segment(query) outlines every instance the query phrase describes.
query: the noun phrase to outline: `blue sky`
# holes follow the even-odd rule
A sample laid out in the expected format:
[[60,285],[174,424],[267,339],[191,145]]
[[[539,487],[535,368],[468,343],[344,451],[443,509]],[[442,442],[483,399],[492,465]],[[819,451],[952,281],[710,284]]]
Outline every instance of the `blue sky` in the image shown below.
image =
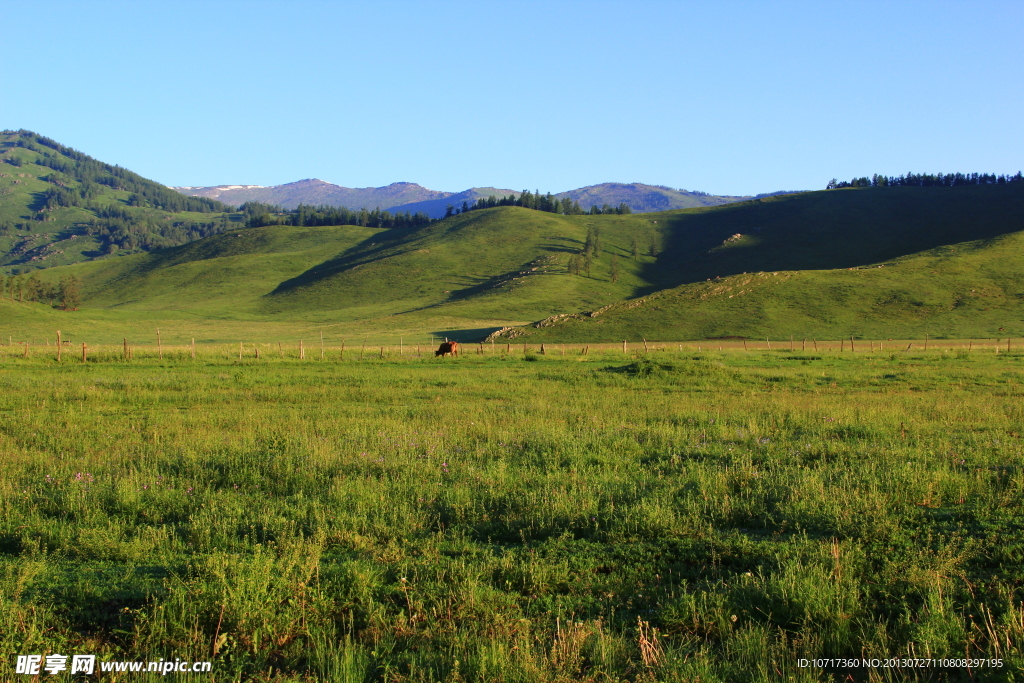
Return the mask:
[[727,194],[822,188],[830,178],[913,171],[1015,172],[1024,166],[1024,76],[1024,2],[727,2],[589,1],[521,2],[162,1],[90,2],[4,3],[5,73],[0,88],[0,127],[26,128],[169,185],[279,184],[313,176],[353,188],[407,181],[450,192],[485,185],[556,192],[605,181],[642,182]]

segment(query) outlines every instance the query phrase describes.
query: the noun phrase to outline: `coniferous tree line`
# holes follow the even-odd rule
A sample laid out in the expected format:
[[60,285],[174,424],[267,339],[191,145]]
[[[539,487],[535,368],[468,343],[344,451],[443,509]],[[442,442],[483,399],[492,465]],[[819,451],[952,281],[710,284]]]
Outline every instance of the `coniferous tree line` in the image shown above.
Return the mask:
[[887,176],[876,174],[869,178],[865,177],[855,178],[850,181],[839,181],[834,178],[828,182],[826,189],[833,189],[855,187],[952,187],[974,185],[1006,184],[1024,180],[1024,175],[1019,171],[1014,175],[1003,175],[978,173],[920,174],[910,173],[898,176]]
[[277,225],[300,226],[311,226],[355,225],[365,227],[391,229],[413,228],[431,224],[432,220],[423,212],[412,213],[404,212],[393,214],[388,211],[377,208],[369,212],[364,208],[357,211],[344,207],[321,205],[317,206],[301,205],[289,211],[279,206],[254,201],[243,204],[239,209],[243,216],[245,227],[261,227]]
[[[182,245],[201,238],[223,233],[234,227],[239,227],[231,222],[226,215],[210,221],[174,221],[135,215],[125,211],[122,215],[93,220],[83,224],[85,233],[96,237],[102,241],[104,253],[114,253],[120,250],[148,250]],[[108,213],[116,213],[118,209],[108,209]]]
[[631,214],[632,210],[626,203],[620,203],[618,207],[611,207],[607,203],[600,207],[593,205],[589,211],[584,211],[576,200],[555,198],[550,192],[543,195],[538,190],[534,194],[525,189],[519,196],[511,195],[499,197],[492,195],[486,198],[480,197],[472,205],[465,201],[460,208],[456,208],[451,205],[447,206],[446,217],[470,211],[491,208],[499,206],[519,206],[536,210],[567,215]]

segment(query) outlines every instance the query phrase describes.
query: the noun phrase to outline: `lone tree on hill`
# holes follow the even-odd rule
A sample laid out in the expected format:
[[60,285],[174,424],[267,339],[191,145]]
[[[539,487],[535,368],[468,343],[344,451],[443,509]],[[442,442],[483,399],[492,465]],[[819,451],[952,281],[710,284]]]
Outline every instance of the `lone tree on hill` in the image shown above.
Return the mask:
[[60,290],[61,308],[64,310],[77,310],[81,302],[81,297],[79,281],[75,276],[71,275],[61,279],[60,284]]

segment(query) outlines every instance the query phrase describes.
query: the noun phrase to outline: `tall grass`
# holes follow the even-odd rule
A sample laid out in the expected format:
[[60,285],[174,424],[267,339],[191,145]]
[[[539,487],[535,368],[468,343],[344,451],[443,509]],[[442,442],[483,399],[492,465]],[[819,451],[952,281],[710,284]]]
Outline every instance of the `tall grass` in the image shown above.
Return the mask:
[[968,676],[963,669],[855,670],[800,668],[797,660],[821,657],[999,657],[1003,669],[973,669],[973,680],[1020,680],[1024,629],[1021,511],[1023,411],[1020,356],[1011,352],[802,353],[655,347],[647,354],[618,346],[538,350],[497,346],[453,360],[426,355],[335,353],[237,358],[237,347],[165,348],[162,363],[149,348],[125,363],[118,347],[96,348],[86,363],[3,347],[0,370],[0,652],[95,652],[110,659],[213,659],[216,680],[449,681],[696,681],[941,680]]

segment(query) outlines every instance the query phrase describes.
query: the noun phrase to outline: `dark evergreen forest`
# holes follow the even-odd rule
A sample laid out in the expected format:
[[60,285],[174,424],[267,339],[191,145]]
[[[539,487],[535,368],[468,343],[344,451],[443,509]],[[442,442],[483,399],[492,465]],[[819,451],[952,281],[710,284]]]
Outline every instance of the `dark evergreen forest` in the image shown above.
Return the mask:
[[826,189],[834,189],[856,187],[955,187],[972,185],[1003,184],[1024,180],[1023,174],[1019,171],[1015,176],[979,173],[920,174],[910,173],[899,176],[887,176],[875,174],[870,178],[866,177],[855,178],[850,181],[839,181],[834,178],[827,184]]

